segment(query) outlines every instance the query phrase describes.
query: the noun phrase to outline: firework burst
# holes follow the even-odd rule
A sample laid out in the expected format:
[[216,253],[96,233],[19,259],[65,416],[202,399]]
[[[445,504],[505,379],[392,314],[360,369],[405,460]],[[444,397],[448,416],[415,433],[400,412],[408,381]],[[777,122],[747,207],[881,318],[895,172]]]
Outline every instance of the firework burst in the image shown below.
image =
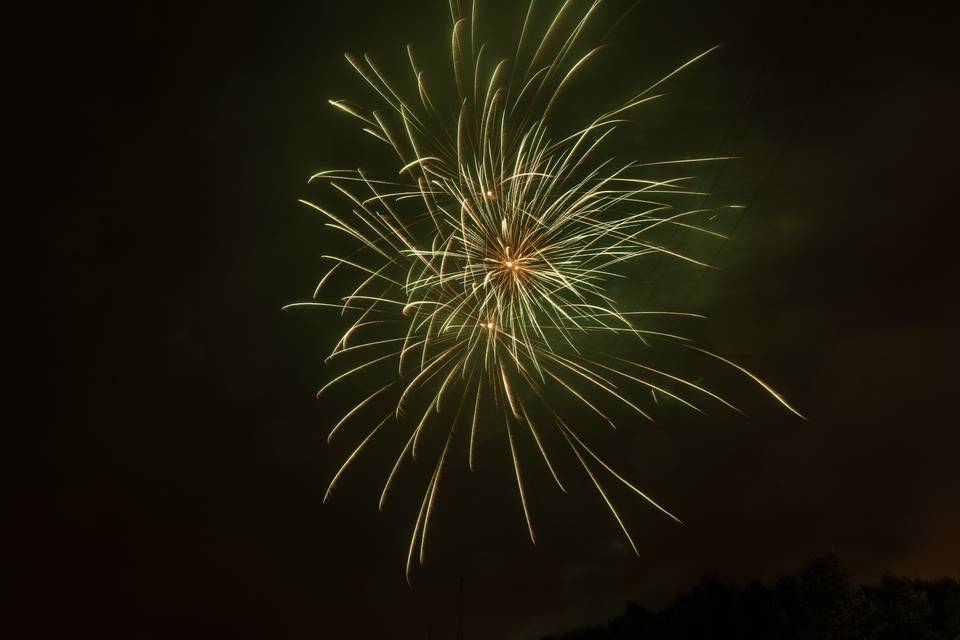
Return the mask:
[[[600,46],[574,57],[584,30],[601,2],[596,0],[576,14],[570,0],[537,32],[533,1],[527,10],[517,48],[510,59],[493,60],[477,38],[475,0],[466,14],[458,0],[452,0],[452,62],[457,100],[454,105],[440,104],[408,45],[407,54],[418,95],[404,98],[368,56],[345,56],[387,109],[372,111],[339,99],[329,103],[361,122],[363,132],[379,140],[397,156],[396,176],[373,175],[361,169],[317,172],[310,181],[324,181],[345,198],[346,205],[331,211],[304,200],[355,246],[341,255],[323,256],[332,263],[315,290],[314,301],[288,305],[339,309],[346,326],[327,361],[353,361],[321,388],[317,396],[360,373],[380,375],[381,385],[354,405],[330,428],[331,439],[352,420],[373,425],[330,482],[325,501],[346,469],[381,429],[396,424],[410,432],[382,488],[381,509],[406,457],[415,458],[432,420],[443,440],[412,531],[406,565],[408,577],[415,558],[422,562],[437,489],[454,440],[464,441],[469,467],[473,469],[478,430],[495,428],[504,433],[530,538],[535,542],[516,439],[528,432],[557,485],[564,486],[541,432],[555,430],[594,485],[635,552],[637,547],[600,481],[607,473],[673,519],[678,519],[606,464],[548,398],[561,394],[603,422],[613,424],[608,407],[612,402],[650,419],[634,392],[641,389],[698,410],[700,400],[737,408],[707,388],[643,361],[592,353],[584,337],[592,333],[627,336],[643,346],[655,340],[678,344],[720,361],[753,380],[790,411],[798,414],[779,394],[743,367],[694,345],[689,338],[644,328],[644,315],[697,315],[624,309],[607,290],[627,262],[655,255],[707,265],[650,240],[654,229],[672,227],[719,235],[698,225],[698,217],[708,212],[683,205],[698,193],[690,187],[692,176],[650,177],[651,168],[683,168],[719,158],[620,162],[600,155],[603,145],[633,111],[660,97],[658,86],[709,52],[703,52],[631,98],[595,117],[577,130],[557,134],[548,127],[551,114],[575,75],[599,52]],[[327,303],[318,299],[330,280],[349,283],[348,294]]]

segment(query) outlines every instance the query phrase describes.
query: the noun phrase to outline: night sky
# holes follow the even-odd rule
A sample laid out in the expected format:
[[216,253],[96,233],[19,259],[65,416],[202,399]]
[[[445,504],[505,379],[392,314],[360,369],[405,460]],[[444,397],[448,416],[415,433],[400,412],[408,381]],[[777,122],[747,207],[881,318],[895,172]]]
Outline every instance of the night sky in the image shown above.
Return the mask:
[[[99,637],[453,638],[458,578],[464,578],[466,637],[530,639],[609,619],[630,599],[658,607],[706,576],[741,582],[795,571],[814,555],[836,552],[859,581],[876,581],[886,570],[917,578],[957,577],[960,564],[960,437],[956,417],[956,234],[956,67],[950,56],[957,22],[932,4],[907,2],[894,11],[869,3],[646,0],[622,21],[599,60],[567,96],[576,108],[602,109],[716,43],[725,46],[670,83],[666,100],[639,110],[616,144],[616,155],[644,160],[723,154],[743,159],[702,169],[716,202],[750,203],[745,212],[718,221],[734,237],[727,243],[674,239],[721,268],[710,272],[650,260],[617,294],[639,305],[703,312],[710,320],[682,326],[703,343],[758,372],[810,418],[804,423],[722,368],[708,371],[750,417],[713,409],[704,417],[664,405],[653,423],[629,420],[602,439],[619,469],[686,521],[682,528],[625,491],[612,491],[641,550],[635,558],[582,472],[564,466],[570,495],[563,495],[533,463],[528,489],[539,545],[528,540],[505,442],[493,436],[480,444],[477,472],[469,474],[461,447],[441,489],[424,568],[403,579],[406,547],[429,471],[425,462],[410,466],[383,514],[376,507],[399,442],[388,437],[347,473],[331,502],[321,505],[324,489],[360,431],[326,446],[326,433],[346,400],[312,397],[333,372],[322,364],[340,326],[332,312],[281,312],[282,305],[309,298],[336,238],[298,197],[339,204],[328,191],[305,180],[318,169],[383,164],[384,148],[326,103],[327,98],[373,99],[341,55],[369,52],[389,70],[405,73],[402,46],[412,41],[435,79],[449,77],[449,14],[445,0],[263,3],[259,4],[93,3],[22,22],[17,58],[31,110],[22,123],[35,139],[28,166],[41,178],[44,237],[57,259],[37,271],[52,309],[39,320],[56,352],[37,380],[52,418],[35,459],[52,485],[21,500],[28,512],[12,526],[23,539],[17,576],[25,600],[15,623],[25,638],[71,629],[97,629]],[[480,14],[486,29],[514,38],[523,9],[501,0]],[[597,21],[608,28],[632,2],[609,1]]]

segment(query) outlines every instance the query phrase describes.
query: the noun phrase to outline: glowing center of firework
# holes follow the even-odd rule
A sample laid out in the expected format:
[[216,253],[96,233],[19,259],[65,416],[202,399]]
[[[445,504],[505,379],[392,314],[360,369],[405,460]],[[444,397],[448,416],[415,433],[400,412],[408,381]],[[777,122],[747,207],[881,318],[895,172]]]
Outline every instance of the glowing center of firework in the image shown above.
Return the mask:
[[502,269],[508,273],[512,273],[517,276],[522,270],[525,270],[524,257],[519,255],[514,255],[511,251],[510,247],[507,247],[506,251],[498,257],[494,258],[494,262],[498,262],[502,265]]
[[500,266],[500,271],[504,276],[511,275],[515,277],[523,275],[526,270],[525,266],[522,263],[522,258],[514,257],[503,257],[499,260]]

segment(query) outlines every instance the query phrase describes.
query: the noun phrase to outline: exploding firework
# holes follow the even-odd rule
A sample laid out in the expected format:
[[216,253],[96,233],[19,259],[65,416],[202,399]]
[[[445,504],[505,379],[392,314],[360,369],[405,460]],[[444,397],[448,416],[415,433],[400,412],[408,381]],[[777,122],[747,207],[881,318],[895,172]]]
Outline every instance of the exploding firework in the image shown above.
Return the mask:
[[[304,200],[355,246],[339,255],[324,256],[332,263],[310,301],[288,306],[335,308],[345,320],[345,329],[326,361],[352,362],[319,390],[318,396],[361,373],[382,382],[331,426],[330,439],[352,421],[373,424],[331,480],[325,501],[347,468],[377,433],[391,425],[410,430],[379,496],[381,509],[406,457],[416,458],[431,422],[442,440],[411,536],[406,564],[408,577],[415,557],[422,563],[438,486],[454,440],[460,438],[473,470],[478,430],[497,429],[504,437],[530,537],[536,543],[516,440],[527,432],[556,483],[564,486],[542,433],[554,429],[589,478],[636,553],[635,543],[600,480],[607,473],[674,520],[678,519],[606,464],[556,406],[558,394],[597,417],[587,424],[614,424],[608,406],[616,403],[649,420],[649,410],[635,397],[638,390],[677,401],[698,412],[700,400],[737,408],[707,388],[643,360],[593,352],[587,336],[595,333],[633,338],[642,349],[655,341],[679,345],[720,361],[749,378],[798,416],[785,399],[743,367],[697,346],[689,338],[644,327],[655,314],[701,317],[694,314],[624,309],[608,291],[629,261],[655,255],[707,265],[651,240],[655,229],[676,228],[719,235],[697,224],[698,217],[716,210],[688,208],[683,202],[701,194],[690,188],[691,176],[651,177],[651,171],[682,167],[719,158],[619,162],[601,155],[603,145],[634,110],[660,97],[657,87],[710,51],[699,54],[641,92],[569,132],[551,131],[550,117],[572,79],[601,50],[598,46],[579,56],[572,55],[601,0],[575,15],[569,0],[538,30],[531,0],[512,59],[491,60],[477,38],[475,0],[466,14],[458,0],[452,0],[452,58],[456,104],[440,104],[408,45],[407,52],[418,95],[404,98],[367,55],[345,57],[388,109],[371,111],[341,99],[329,103],[362,123],[362,131],[383,143],[397,158],[398,173],[391,177],[360,170],[320,171],[310,181],[325,181],[347,200],[334,212]],[[325,285],[349,283],[343,296],[326,303],[318,300]]]

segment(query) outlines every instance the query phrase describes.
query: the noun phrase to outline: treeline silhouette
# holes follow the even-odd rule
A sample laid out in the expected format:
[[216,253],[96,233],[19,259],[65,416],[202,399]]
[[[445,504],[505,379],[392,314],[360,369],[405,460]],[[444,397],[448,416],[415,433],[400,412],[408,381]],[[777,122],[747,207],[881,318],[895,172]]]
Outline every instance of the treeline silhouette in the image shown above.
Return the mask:
[[922,581],[892,576],[885,576],[878,586],[859,586],[852,583],[846,568],[835,556],[829,555],[812,561],[796,575],[782,577],[770,586],[755,581],[743,587],[709,579],[680,596],[664,610],[651,610],[634,603],[628,604],[625,612],[605,626],[584,628],[550,640],[695,640],[699,639],[780,640],[960,640],[960,584],[955,580]]

